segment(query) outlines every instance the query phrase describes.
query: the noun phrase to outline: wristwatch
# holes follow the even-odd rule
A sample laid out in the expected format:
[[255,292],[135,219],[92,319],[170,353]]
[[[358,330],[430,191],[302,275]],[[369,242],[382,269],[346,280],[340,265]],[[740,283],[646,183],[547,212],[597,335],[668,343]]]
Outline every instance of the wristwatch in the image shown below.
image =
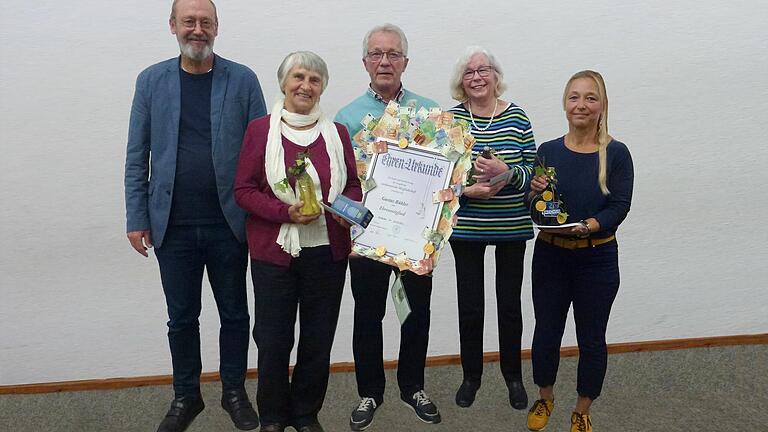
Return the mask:
[[585,237],[589,236],[591,232],[590,227],[587,221],[583,220],[580,220],[579,223],[586,229],[586,233],[585,233],[581,236]]

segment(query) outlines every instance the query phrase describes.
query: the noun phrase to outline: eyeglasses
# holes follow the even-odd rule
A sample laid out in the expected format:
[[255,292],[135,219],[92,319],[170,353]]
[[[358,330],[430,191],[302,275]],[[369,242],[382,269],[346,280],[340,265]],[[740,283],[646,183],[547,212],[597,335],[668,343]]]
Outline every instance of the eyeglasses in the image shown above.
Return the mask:
[[366,57],[373,62],[379,62],[386,56],[390,62],[396,63],[402,61],[405,57],[403,53],[395,51],[385,52],[375,51],[373,52],[368,52]]
[[492,72],[493,68],[489,66],[484,66],[474,70],[466,70],[463,75],[463,80],[469,80],[473,79],[476,72],[480,77],[484,78],[489,76]]
[[198,20],[191,18],[186,18],[181,21],[182,26],[189,30],[193,29],[197,27],[198,23],[203,30],[210,30],[215,26],[215,22],[209,19],[204,19]]

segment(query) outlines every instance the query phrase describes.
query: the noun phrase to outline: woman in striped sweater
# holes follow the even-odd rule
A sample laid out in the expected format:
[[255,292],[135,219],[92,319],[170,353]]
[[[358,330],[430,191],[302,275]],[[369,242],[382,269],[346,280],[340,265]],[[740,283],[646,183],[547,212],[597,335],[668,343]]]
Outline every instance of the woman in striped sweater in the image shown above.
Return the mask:
[[[513,103],[499,99],[505,88],[502,69],[493,55],[482,47],[469,47],[457,61],[451,81],[452,97],[461,103],[450,110],[456,118],[469,121],[472,135],[477,139],[473,149],[474,166],[473,183],[465,189],[455,227],[450,242],[455,259],[463,381],[456,394],[456,404],[466,408],[473,403],[481,382],[483,362],[484,288],[485,261],[484,257],[486,246],[495,245],[496,271],[496,290],[501,370],[508,387],[510,404],[516,409],[527,409],[528,398],[522,382],[520,357],[522,326],[520,297],[526,240],[533,238],[532,224],[524,199],[524,190],[531,177],[536,151],[531,125],[523,109]],[[509,174],[504,180],[491,184],[492,178],[505,172]]]

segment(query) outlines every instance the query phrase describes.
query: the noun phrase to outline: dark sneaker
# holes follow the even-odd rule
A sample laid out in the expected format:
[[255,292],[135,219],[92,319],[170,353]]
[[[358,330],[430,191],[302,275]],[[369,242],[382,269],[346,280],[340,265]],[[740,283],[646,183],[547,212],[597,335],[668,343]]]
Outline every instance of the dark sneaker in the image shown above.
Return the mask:
[[431,424],[436,424],[441,422],[441,418],[437,407],[427,396],[423,390],[419,390],[419,391],[409,396],[407,395],[401,394],[401,400],[408,406],[413,409],[417,417],[423,422]]
[[476,394],[481,384],[477,381],[465,380],[463,382],[457,391],[455,398],[455,401],[457,405],[464,408],[469,407],[473,404],[475,400]]
[[363,397],[360,401],[356,409],[352,412],[349,423],[350,427],[352,431],[362,431],[368,428],[372,423],[374,418],[375,412],[378,407],[378,405],[374,399],[369,397]]

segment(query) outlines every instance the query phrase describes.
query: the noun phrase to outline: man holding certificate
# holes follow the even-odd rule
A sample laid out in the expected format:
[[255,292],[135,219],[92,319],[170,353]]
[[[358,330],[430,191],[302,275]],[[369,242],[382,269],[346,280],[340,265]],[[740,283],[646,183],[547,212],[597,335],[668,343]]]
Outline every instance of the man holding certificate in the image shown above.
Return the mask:
[[[355,301],[353,349],[358,390],[361,400],[351,415],[350,426],[353,431],[363,430],[372,423],[376,409],[383,403],[385,380],[383,362],[383,346],[382,321],[385,314],[390,277],[395,267],[363,257],[352,257],[349,262],[352,290]],[[398,26],[388,24],[372,28],[363,39],[363,63],[371,79],[370,86],[365,93],[338,112],[334,121],[345,125],[353,138],[362,128],[361,120],[369,113],[374,117],[382,116],[389,101],[395,101],[404,106],[410,106],[415,109],[437,107],[436,103],[406,90],[402,85],[401,77],[408,64],[406,36]],[[401,326],[401,336],[397,377],[402,400],[413,409],[419,419],[427,423],[439,423],[441,419],[437,408],[424,392],[424,371],[429,335],[432,280],[430,275],[420,275],[410,272],[404,272],[401,279],[411,308],[411,313]]]

